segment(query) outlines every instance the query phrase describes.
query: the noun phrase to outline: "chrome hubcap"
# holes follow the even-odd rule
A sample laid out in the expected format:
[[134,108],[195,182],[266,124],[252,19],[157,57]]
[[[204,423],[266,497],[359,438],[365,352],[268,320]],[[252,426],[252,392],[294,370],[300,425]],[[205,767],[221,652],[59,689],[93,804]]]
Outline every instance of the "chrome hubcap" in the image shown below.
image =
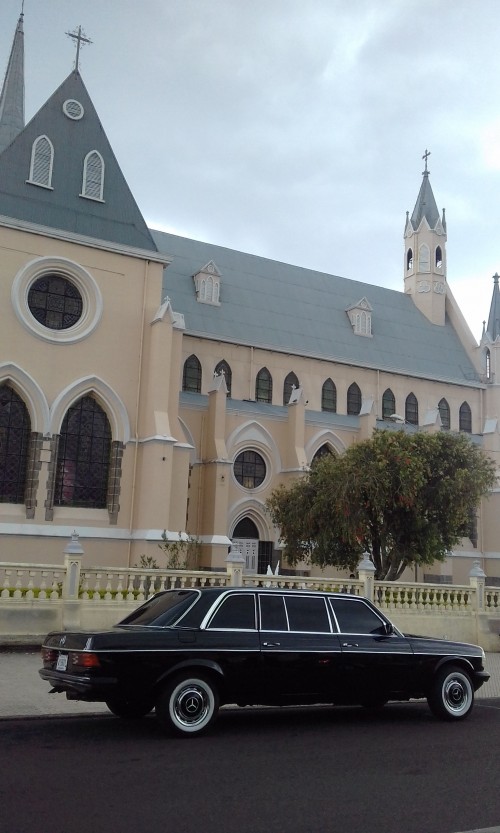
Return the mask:
[[466,682],[459,677],[454,676],[445,681],[444,692],[444,697],[445,703],[449,711],[456,713],[460,713],[466,709],[470,701],[470,692]]
[[206,718],[209,713],[210,707],[210,701],[206,691],[195,684],[190,684],[177,692],[174,704],[174,710],[175,716],[178,722],[184,725],[190,726],[202,722]]

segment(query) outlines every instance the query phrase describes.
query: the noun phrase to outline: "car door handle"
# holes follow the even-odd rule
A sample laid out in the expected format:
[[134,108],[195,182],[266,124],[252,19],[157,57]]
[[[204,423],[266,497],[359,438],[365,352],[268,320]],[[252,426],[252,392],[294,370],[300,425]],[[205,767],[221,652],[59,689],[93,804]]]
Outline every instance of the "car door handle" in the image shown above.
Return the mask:
[[277,642],[264,642],[261,644],[265,647],[279,647],[281,643]]
[[359,647],[359,644],[354,642],[344,642],[343,644],[342,642],[342,647]]

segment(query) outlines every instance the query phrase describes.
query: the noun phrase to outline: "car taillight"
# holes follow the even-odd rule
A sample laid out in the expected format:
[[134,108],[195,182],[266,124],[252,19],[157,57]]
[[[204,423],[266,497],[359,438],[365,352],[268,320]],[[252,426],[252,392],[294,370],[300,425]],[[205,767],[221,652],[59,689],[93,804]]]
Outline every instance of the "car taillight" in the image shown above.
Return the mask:
[[58,652],[50,648],[43,647],[41,652],[42,660],[44,664],[48,664],[56,662]]
[[71,654],[71,665],[75,667],[84,668],[96,668],[100,667],[100,662],[97,654],[89,652],[75,652]]

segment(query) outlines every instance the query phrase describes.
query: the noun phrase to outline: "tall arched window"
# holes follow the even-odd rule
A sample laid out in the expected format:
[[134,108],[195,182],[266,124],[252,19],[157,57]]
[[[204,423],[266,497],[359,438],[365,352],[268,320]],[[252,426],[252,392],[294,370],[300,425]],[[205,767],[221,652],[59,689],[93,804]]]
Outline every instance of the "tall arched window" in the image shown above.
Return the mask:
[[487,380],[491,380],[491,356],[490,351],[487,347],[485,353],[485,362],[486,378]]
[[406,261],[406,267],[407,271],[411,271],[413,267],[413,253],[411,248],[409,248],[407,252]]
[[103,199],[104,175],[104,161],[101,155],[98,151],[94,150],[87,154],[84,160],[82,190],[81,196],[102,201]]
[[255,396],[257,402],[272,403],[272,376],[268,369],[265,367],[258,372],[256,379]]
[[438,407],[443,428],[448,429],[450,428],[450,409],[448,404],[445,398],[442,398],[438,404]]
[[419,419],[418,406],[418,402],[416,397],[412,392],[406,397],[405,408],[405,419],[407,423],[414,425],[418,425]]
[[55,505],[105,508],[107,504],[107,495],[111,445],[111,428],[106,414],[92,395],[86,395],[69,408],[62,424],[57,456],[56,479],[54,501]]
[[196,355],[193,354],[187,358],[184,364],[183,371],[182,390],[185,391],[197,393],[201,393],[202,370],[201,365]]
[[383,394],[382,401],[382,419],[385,420],[392,416],[395,412],[395,398],[393,393],[391,389],[387,389]]
[[440,246],[437,246],[435,252],[435,265],[436,269],[441,269],[442,267],[442,260],[443,262],[442,254],[442,250]]
[[43,135],[36,138],[33,143],[32,148],[29,179],[29,183],[51,188],[51,182],[53,166],[54,148],[47,136]]
[[331,456],[335,456],[335,453],[331,446],[325,443],[316,451],[312,460],[311,465],[312,465],[321,459],[325,457]]
[[324,383],[322,387],[322,392],[321,407],[322,411],[336,413],[337,407],[337,391],[334,383],[329,377]]
[[419,272],[430,272],[430,254],[429,247],[425,244],[421,244],[419,248]]
[[471,433],[472,431],[472,419],[471,408],[465,400],[460,407],[459,412],[459,430],[464,432]]
[[357,415],[360,413],[362,401],[361,391],[359,387],[356,383],[352,383],[349,388],[347,392],[347,413],[351,415]]
[[31,425],[28,411],[22,399],[8,384],[1,384],[0,389],[0,502],[7,503],[23,503],[25,498],[26,476]]
[[228,393],[227,394],[228,398],[231,396],[232,374],[231,369],[229,365],[225,360],[221,360],[217,365],[214,372],[214,375],[224,375]]
[[294,372],[290,372],[287,376],[284,381],[283,392],[283,404],[286,405],[289,403],[291,395],[293,390],[299,388],[299,382],[298,378]]

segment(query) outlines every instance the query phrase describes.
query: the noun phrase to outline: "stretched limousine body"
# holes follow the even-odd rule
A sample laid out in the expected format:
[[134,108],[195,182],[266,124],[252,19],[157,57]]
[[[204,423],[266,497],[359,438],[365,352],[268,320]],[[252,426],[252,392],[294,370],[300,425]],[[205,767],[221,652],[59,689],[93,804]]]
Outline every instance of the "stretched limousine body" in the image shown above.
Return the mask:
[[43,667],[38,673],[52,685],[52,692],[65,692],[68,699],[105,702],[111,711],[121,717],[141,717],[154,709],[163,728],[180,736],[196,736],[213,724],[221,704],[234,703],[239,705],[356,704],[377,709],[390,700],[426,698],[433,714],[446,720],[462,720],[473,708],[474,692],[490,678],[484,667],[484,652],[479,646],[403,634],[375,607],[363,597],[323,592],[253,588],[193,588],[159,592],[109,631],[51,633],[47,636],[42,647]]

